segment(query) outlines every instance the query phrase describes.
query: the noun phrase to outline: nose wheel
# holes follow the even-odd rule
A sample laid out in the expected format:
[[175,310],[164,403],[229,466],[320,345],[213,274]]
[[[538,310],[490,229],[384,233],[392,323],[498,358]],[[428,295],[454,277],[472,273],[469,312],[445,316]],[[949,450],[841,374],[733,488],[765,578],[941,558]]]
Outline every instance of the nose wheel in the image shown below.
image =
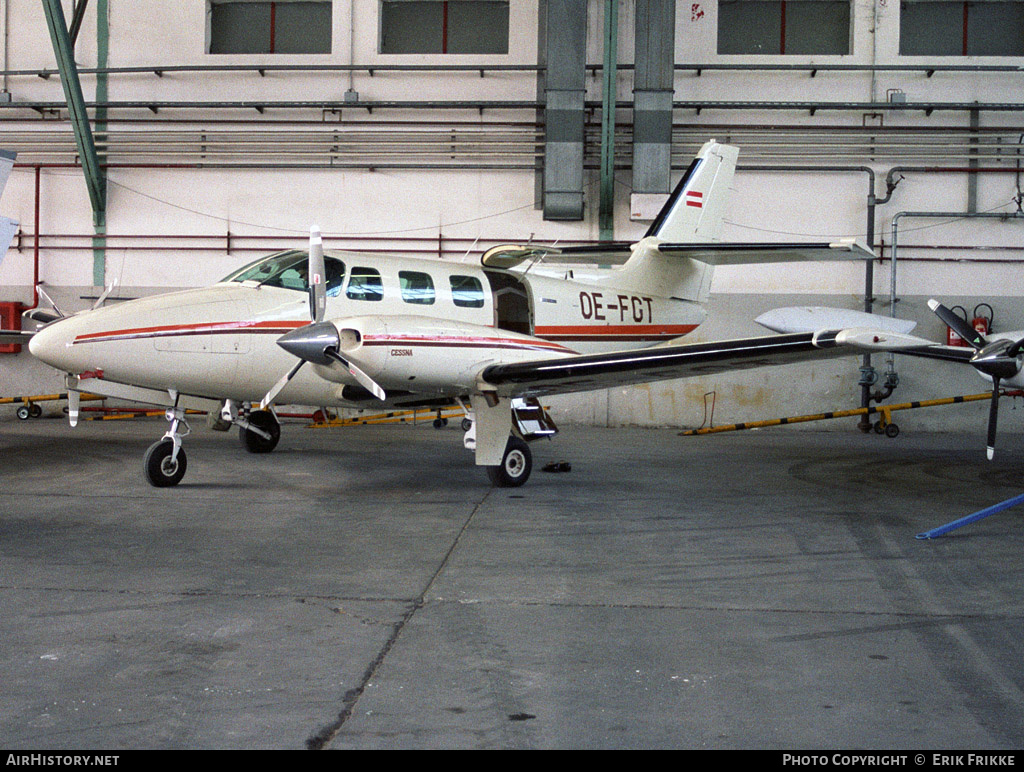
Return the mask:
[[144,458],[143,471],[148,482],[155,487],[170,487],[178,484],[184,476],[187,468],[187,458],[182,445],[182,439],[190,433],[190,428],[186,422],[184,408],[174,407],[167,410],[166,416],[171,425],[168,432],[158,441],[149,447]]
[[187,468],[187,457],[180,444],[175,454],[175,443],[169,439],[162,439],[151,445],[147,451],[144,461],[144,473],[148,482],[155,487],[168,487],[177,485],[184,476]]

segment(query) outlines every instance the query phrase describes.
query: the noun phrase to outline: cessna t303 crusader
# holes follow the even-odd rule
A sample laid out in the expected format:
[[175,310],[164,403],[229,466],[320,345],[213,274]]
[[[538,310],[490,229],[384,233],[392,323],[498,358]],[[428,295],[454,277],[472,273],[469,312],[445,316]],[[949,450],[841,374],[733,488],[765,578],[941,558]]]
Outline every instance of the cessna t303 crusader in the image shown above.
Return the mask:
[[544,396],[792,362],[872,348],[900,348],[900,334],[849,328],[685,345],[676,340],[703,322],[714,265],[799,260],[865,259],[872,253],[851,240],[828,244],[733,244],[717,242],[739,150],[712,141],[705,144],[641,241],[602,248],[604,263],[615,253],[626,262],[610,268],[595,268],[594,249],[510,246],[488,249],[479,266],[323,250],[319,231],[312,229],[308,250],[278,252],[244,267],[213,286],[142,298],[49,321],[29,340],[31,354],[67,374],[71,423],[77,422],[79,391],[165,406],[170,430],[146,452],[145,477],[155,486],[176,485],[186,472],[186,409],[210,410],[214,429],[238,425],[244,446],[252,452],[271,452],[281,434],[274,403],[358,408],[462,405],[473,423],[464,440],[496,486],[521,486],[532,471],[528,440],[556,431],[537,400]]

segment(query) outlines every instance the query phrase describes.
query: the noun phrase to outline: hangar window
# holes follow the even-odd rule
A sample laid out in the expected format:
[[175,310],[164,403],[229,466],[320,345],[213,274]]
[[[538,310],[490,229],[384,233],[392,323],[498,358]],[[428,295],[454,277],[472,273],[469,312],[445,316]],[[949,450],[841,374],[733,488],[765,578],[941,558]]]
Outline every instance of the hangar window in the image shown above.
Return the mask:
[[951,56],[1024,56],[1024,4],[1014,0],[903,0],[900,5],[900,31],[899,54],[906,55]]
[[509,46],[509,2],[502,0],[382,0],[380,20],[380,52],[384,54],[507,54]]
[[376,269],[365,267],[354,267],[351,272],[346,294],[348,298],[357,300],[378,301],[383,300],[383,288],[380,274]]
[[846,55],[851,53],[851,0],[720,0],[718,8],[718,37],[717,50],[719,54],[768,55]]
[[454,304],[459,307],[480,308],[484,307],[484,295],[481,282],[476,277],[459,275],[451,275],[450,283]]
[[251,0],[208,0],[207,10],[208,26],[208,54],[331,54],[332,3],[323,1],[281,0],[270,2]]
[[426,273],[411,271],[399,271],[399,278],[402,299],[407,303],[428,305],[434,303],[435,299],[434,285],[431,277]]

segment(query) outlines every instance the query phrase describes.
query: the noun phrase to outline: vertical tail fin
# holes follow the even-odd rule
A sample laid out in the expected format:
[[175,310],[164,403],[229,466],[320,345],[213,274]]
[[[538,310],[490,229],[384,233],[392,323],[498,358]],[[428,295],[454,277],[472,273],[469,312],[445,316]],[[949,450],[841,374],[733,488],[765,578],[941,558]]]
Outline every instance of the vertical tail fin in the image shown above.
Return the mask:
[[648,230],[644,237],[653,237],[662,242],[685,243],[713,242],[719,239],[725,214],[725,209],[735,169],[739,148],[720,144],[712,139],[703,146]]
[[719,240],[739,149],[710,140],[703,146],[641,241],[636,245],[630,258],[620,270],[616,280],[624,286],[642,292],[703,303],[707,299],[713,274],[713,266],[691,259],[663,255],[657,245],[664,243],[707,243]]

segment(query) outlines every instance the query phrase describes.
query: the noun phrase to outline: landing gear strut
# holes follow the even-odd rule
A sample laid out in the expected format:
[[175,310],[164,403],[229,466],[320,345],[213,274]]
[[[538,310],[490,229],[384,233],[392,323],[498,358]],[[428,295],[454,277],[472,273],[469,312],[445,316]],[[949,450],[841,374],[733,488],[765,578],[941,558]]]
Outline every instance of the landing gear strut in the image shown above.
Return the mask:
[[171,425],[167,433],[147,450],[144,460],[144,473],[148,482],[155,487],[170,487],[178,484],[184,476],[187,466],[187,458],[182,445],[182,439],[190,433],[190,428],[185,418],[185,410],[176,406],[167,410],[166,416]]
[[270,453],[276,446],[280,438],[280,425],[275,415],[270,410],[257,410],[249,413],[247,418],[239,418],[235,420],[239,425],[239,438],[246,450],[252,453]]

